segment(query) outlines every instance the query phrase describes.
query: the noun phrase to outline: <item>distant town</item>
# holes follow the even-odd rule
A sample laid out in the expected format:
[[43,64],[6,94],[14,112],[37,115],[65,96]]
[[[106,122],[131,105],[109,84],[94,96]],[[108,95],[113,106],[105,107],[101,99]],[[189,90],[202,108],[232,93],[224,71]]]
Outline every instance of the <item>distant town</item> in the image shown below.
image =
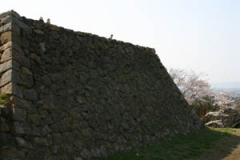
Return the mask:
[[218,92],[223,92],[227,93],[230,97],[233,97],[240,98],[240,82],[236,81],[238,82],[232,82],[218,83],[212,84],[213,88],[213,90],[217,91]]
[[240,88],[218,88],[213,90],[216,90],[214,91],[220,92],[224,92],[228,94],[228,96],[235,98],[240,98]]

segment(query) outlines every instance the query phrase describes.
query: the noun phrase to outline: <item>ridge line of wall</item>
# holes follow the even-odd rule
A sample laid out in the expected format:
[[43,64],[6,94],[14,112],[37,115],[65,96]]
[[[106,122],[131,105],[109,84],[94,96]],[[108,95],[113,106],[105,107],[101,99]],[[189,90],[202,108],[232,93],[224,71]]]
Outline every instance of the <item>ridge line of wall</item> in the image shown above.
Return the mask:
[[15,141],[21,146],[31,148],[31,144],[29,144],[23,139],[20,137],[25,134],[26,126],[25,129],[21,123],[26,121],[26,111],[19,106],[19,104],[22,104],[24,96],[25,88],[26,87],[30,88],[33,84],[33,78],[30,69],[31,68],[29,60],[24,56],[24,53],[21,47],[28,47],[28,43],[21,34],[23,29],[25,33],[30,34],[32,29],[20,21],[23,19],[14,11],[9,11],[0,15],[0,39],[1,44],[0,51],[1,55],[0,66],[0,76],[1,74],[0,83],[0,90],[1,94],[7,94],[10,100],[10,104],[4,105],[1,108],[5,114],[1,120],[5,118],[2,123],[6,127],[2,129],[3,133],[1,133],[1,140],[3,144],[8,145]]

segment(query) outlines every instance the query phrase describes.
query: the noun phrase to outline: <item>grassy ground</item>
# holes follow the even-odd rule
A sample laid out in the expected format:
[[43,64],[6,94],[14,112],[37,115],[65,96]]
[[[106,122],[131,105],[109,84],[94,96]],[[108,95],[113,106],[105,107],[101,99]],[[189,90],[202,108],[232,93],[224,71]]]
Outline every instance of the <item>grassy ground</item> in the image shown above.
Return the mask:
[[[207,128],[207,129],[185,136],[184,135],[178,136],[169,140],[163,141],[164,142],[154,144],[146,148],[139,149],[132,152],[125,153],[117,156],[106,158],[101,159],[103,160],[185,160],[189,159],[194,160],[220,160],[225,158],[227,160],[236,160],[240,159],[240,146],[236,149],[240,143],[240,129],[221,128],[215,129],[217,128]],[[235,148],[235,155],[232,154]]]
[[[156,143],[146,148],[139,149],[134,151],[115,156],[114,157],[104,158],[101,160],[240,160],[240,129],[221,128],[215,129],[217,128],[209,128],[187,135],[183,135],[164,141],[160,143]],[[0,159],[7,160],[13,159],[16,160],[20,160],[20,154],[16,150],[9,148],[2,148],[0,151]]]

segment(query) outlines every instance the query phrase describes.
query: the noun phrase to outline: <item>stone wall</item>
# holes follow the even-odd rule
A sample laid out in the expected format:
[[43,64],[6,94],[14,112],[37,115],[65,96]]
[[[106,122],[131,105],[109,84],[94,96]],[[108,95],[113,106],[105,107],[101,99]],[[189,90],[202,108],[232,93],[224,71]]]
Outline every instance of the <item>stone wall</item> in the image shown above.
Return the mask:
[[28,19],[20,16],[13,10],[0,15],[0,47],[1,63],[0,70],[1,78],[0,83],[1,93],[7,93],[10,97],[11,103],[2,107],[1,111],[6,110],[8,114],[1,114],[1,135],[2,142],[12,140],[21,148],[24,156],[28,159],[97,159],[146,145],[152,142],[181,133],[186,133],[201,128],[202,124],[187,103],[155,53],[154,49],[132,45],[132,44],[105,38],[94,35],[70,30],[40,21]]

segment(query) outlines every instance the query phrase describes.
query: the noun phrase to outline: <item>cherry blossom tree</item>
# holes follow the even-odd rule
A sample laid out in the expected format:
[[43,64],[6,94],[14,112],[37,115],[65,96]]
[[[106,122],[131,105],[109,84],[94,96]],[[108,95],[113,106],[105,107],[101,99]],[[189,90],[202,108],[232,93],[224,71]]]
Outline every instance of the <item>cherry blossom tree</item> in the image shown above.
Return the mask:
[[213,92],[213,96],[214,102],[215,105],[219,106],[220,110],[224,110],[226,108],[230,108],[234,109],[236,108],[236,104],[234,99],[227,95],[229,94],[226,92]]
[[179,69],[170,69],[169,72],[173,80],[179,88],[187,101],[195,110],[199,116],[199,117],[204,119],[204,117],[209,116],[217,117],[217,119],[211,121],[206,124],[217,124],[217,126],[221,127],[225,127],[224,119],[225,120],[229,115],[225,112],[230,109],[235,110],[234,100],[230,97],[228,96],[227,92],[217,92],[212,89],[208,81],[205,77],[207,75],[202,73],[198,74],[194,73],[196,72]]
[[205,101],[204,100],[203,97],[205,97],[211,95],[212,93],[211,87],[207,80],[203,77],[206,76],[202,73],[200,74],[196,74],[196,73],[192,71],[188,71],[181,69],[170,69],[169,72],[173,80],[179,88],[187,101],[188,101],[189,104],[192,104],[196,99]]

